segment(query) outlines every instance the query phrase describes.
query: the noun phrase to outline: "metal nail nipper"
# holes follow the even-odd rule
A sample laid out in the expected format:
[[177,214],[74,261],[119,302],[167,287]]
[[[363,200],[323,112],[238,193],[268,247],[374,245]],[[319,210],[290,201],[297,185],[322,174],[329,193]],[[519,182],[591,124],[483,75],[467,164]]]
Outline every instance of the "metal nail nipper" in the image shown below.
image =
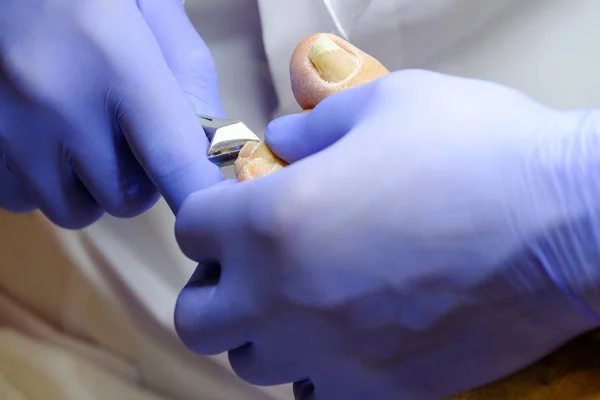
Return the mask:
[[196,115],[205,132],[210,143],[208,151],[208,159],[220,168],[235,163],[241,149],[245,144],[251,141],[260,142],[259,137],[241,121],[200,115]]

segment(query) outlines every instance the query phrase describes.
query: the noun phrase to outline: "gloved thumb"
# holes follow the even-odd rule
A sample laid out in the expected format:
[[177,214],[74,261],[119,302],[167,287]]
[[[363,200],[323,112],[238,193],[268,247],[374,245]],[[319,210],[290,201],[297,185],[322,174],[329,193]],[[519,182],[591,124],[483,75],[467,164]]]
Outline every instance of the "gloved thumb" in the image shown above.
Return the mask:
[[138,7],[146,22],[152,31],[161,50],[169,68],[177,80],[181,88],[186,94],[195,112],[202,114],[223,117],[224,115],[218,90],[218,83],[215,65],[209,50],[187,16],[182,0],[138,0]]
[[[389,73],[387,69],[376,59],[337,36],[326,34],[315,34],[304,39],[296,48],[290,61],[290,74],[292,89],[297,102],[306,111],[317,108],[309,113],[287,116],[273,121],[268,127],[265,133],[265,138],[268,145],[278,156],[290,163],[319,151],[332,144],[351,128],[351,118],[333,123],[329,119],[330,115],[352,114],[352,107],[362,103],[359,99],[365,94],[355,90],[345,94],[343,99],[337,98],[318,106],[326,98],[338,92],[363,85]],[[333,114],[332,107],[338,111]]]

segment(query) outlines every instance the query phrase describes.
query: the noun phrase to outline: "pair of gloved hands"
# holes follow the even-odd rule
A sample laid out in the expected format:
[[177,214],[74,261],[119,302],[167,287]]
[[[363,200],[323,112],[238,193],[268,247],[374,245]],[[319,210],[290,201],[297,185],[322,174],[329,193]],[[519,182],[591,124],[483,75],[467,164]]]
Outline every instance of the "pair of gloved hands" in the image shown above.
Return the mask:
[[[529,363],[575,335],[596,326],[598,268],[596,162],[597,114],[550,110],[519,93],[494,84],[419,71],[396,72],[374,82],[330,96],[309,112],[273,120],[266,132],[267,143],[292,166],[258,180],[236,184],[222,180],[217,168],[201,157],[208,145],[193,112],[221,115],[214,66],[206,48],[189,23],[178,1],[48,2],[40,9],[30,0],[8,0],[0,17],[0,50],[2,54],[0,81],[0,206],[17,212],[39,207],[53,222],[66,227],[84,227],[104,212],[127,217],[147,209],[161,192],[178,215],[177,236],[183,251],[200,265],[180,297],[176,312],[177,329],[185,344],[203,355],[229,351],[233,368],[243,379],[258,384],[295,383],[297,399],[435,399],[493,380]],[[331,90],[337,84],[331,82],[315,91]]]
[[304,43],[304,60],[295,54],[291,64],[292,84],[299,103],[312,111],[277,119],[266,128],[266,141],[274,152],[293,164],[281,171],[250,182],[220,185],[191,195],[179,211],[176,232],[182,250],[200,265],[179,298],[176,313],[177,330],[187,346],[204,355],[228,351],[233,369],[245,380],[263,386],[295,381],[296,399],[438,399],[493,381],[537,360],[568,340],[598,325],[598,288],[600,281],[597,203],[600,198],[597,167],[598,113],[581,111],[561,112],[544,107],[521,93],[496,84],[420,71],[400,71],[334,95],[374,62],[367,54],[337,39],[361,61],[348,80],[326,82],[318,76],[339,78],[347,68],[342,56],[328,60],[335,72],[313,67],[307,59],[314,51]]

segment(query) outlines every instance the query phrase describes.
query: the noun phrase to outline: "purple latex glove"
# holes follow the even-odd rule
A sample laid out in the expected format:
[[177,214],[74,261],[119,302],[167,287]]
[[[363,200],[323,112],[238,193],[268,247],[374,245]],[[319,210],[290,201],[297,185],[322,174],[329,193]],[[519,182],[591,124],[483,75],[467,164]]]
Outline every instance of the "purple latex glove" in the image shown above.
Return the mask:
[[195,112],[219,116],[223,114],[218,93],[215,68],[209,51],[189,21],[179,0],[68,1],[64,0],[8,0],[3,2],[0,22],[0,207],[17,212],[40,209],[55,223],[63,227],[78,228],[93,222],[104,212],[120,217],[129,217],[141,213],[156,201],[158,189],[175,211],[189,193],[206,187],[222,179],[219,171],[205,156],[208,145],[204,132],[195,118]]
[[283,117],[271,123],[265,135],[272,149],[293,164],[279,172],[253,181],[216,187],[191,195],[180,209],[176,232],[182,250],[200,266],[179,298],[175,319],[180,337],[192,349],[204,355],[228,351],[233,369],[246,381],[266,385],[296,381],[296,399],[438,399],[500,378],[542,357],[569,339],[598,325],[600,270],[600,169],[600,133],[597,112],[560,112],[544,107],[521,93],[495,84],[420,71],[404,71],[329,97],[309,113]]

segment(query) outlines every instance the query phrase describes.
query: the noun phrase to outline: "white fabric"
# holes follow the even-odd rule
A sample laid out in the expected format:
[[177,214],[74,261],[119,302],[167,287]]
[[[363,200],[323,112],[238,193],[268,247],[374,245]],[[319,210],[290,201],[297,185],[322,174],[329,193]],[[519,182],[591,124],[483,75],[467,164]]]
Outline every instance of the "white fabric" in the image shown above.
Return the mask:
[[[378,58],[391,69],[426,67],[455,74],[490,79],[516,87],[554,107],[600,107],[599,24],[600,3],[596,0],[259,0],[186,0],[190,17],[212,51],[217,63],[225,108],[230,116],[242,119],[259,133],[273,116],[298,111],[289,86],[289,58],[296,44],[307,35],[318,32],[330,32],[347,36],[352,42]],[[173,236],[173,216],[162,201],[148,213],[132,220],[118,220],[108,216],[82,232],[65,231],[46,225],[39,215],[17,216],[0,213],[0,290],[56,327],[58,331],[77,337],[95,348],[94,353],[105,352],[107,359],[119,358],[123,373],[153,391],[171,399],[267,400],[292,399],[289,387],[257,388],[242,383],[231,372],[224,357],[203,358],[192,355],[179,344],[172,327],[172,314],[176,295],[193,270],[194,264],[180,254]],[[45,338],[55,346],[66,345],[44,329],[35,334],[18,317],[19,313],[0,313],[0,318],[40,340]]]
[[0,329],[0,397],[4,400],[83,400],[167,400],[165,398],[150,392],[129,381],[121,379],[116,375],[100,367],[75,353],[55,345],[35,340],[9,329]]

